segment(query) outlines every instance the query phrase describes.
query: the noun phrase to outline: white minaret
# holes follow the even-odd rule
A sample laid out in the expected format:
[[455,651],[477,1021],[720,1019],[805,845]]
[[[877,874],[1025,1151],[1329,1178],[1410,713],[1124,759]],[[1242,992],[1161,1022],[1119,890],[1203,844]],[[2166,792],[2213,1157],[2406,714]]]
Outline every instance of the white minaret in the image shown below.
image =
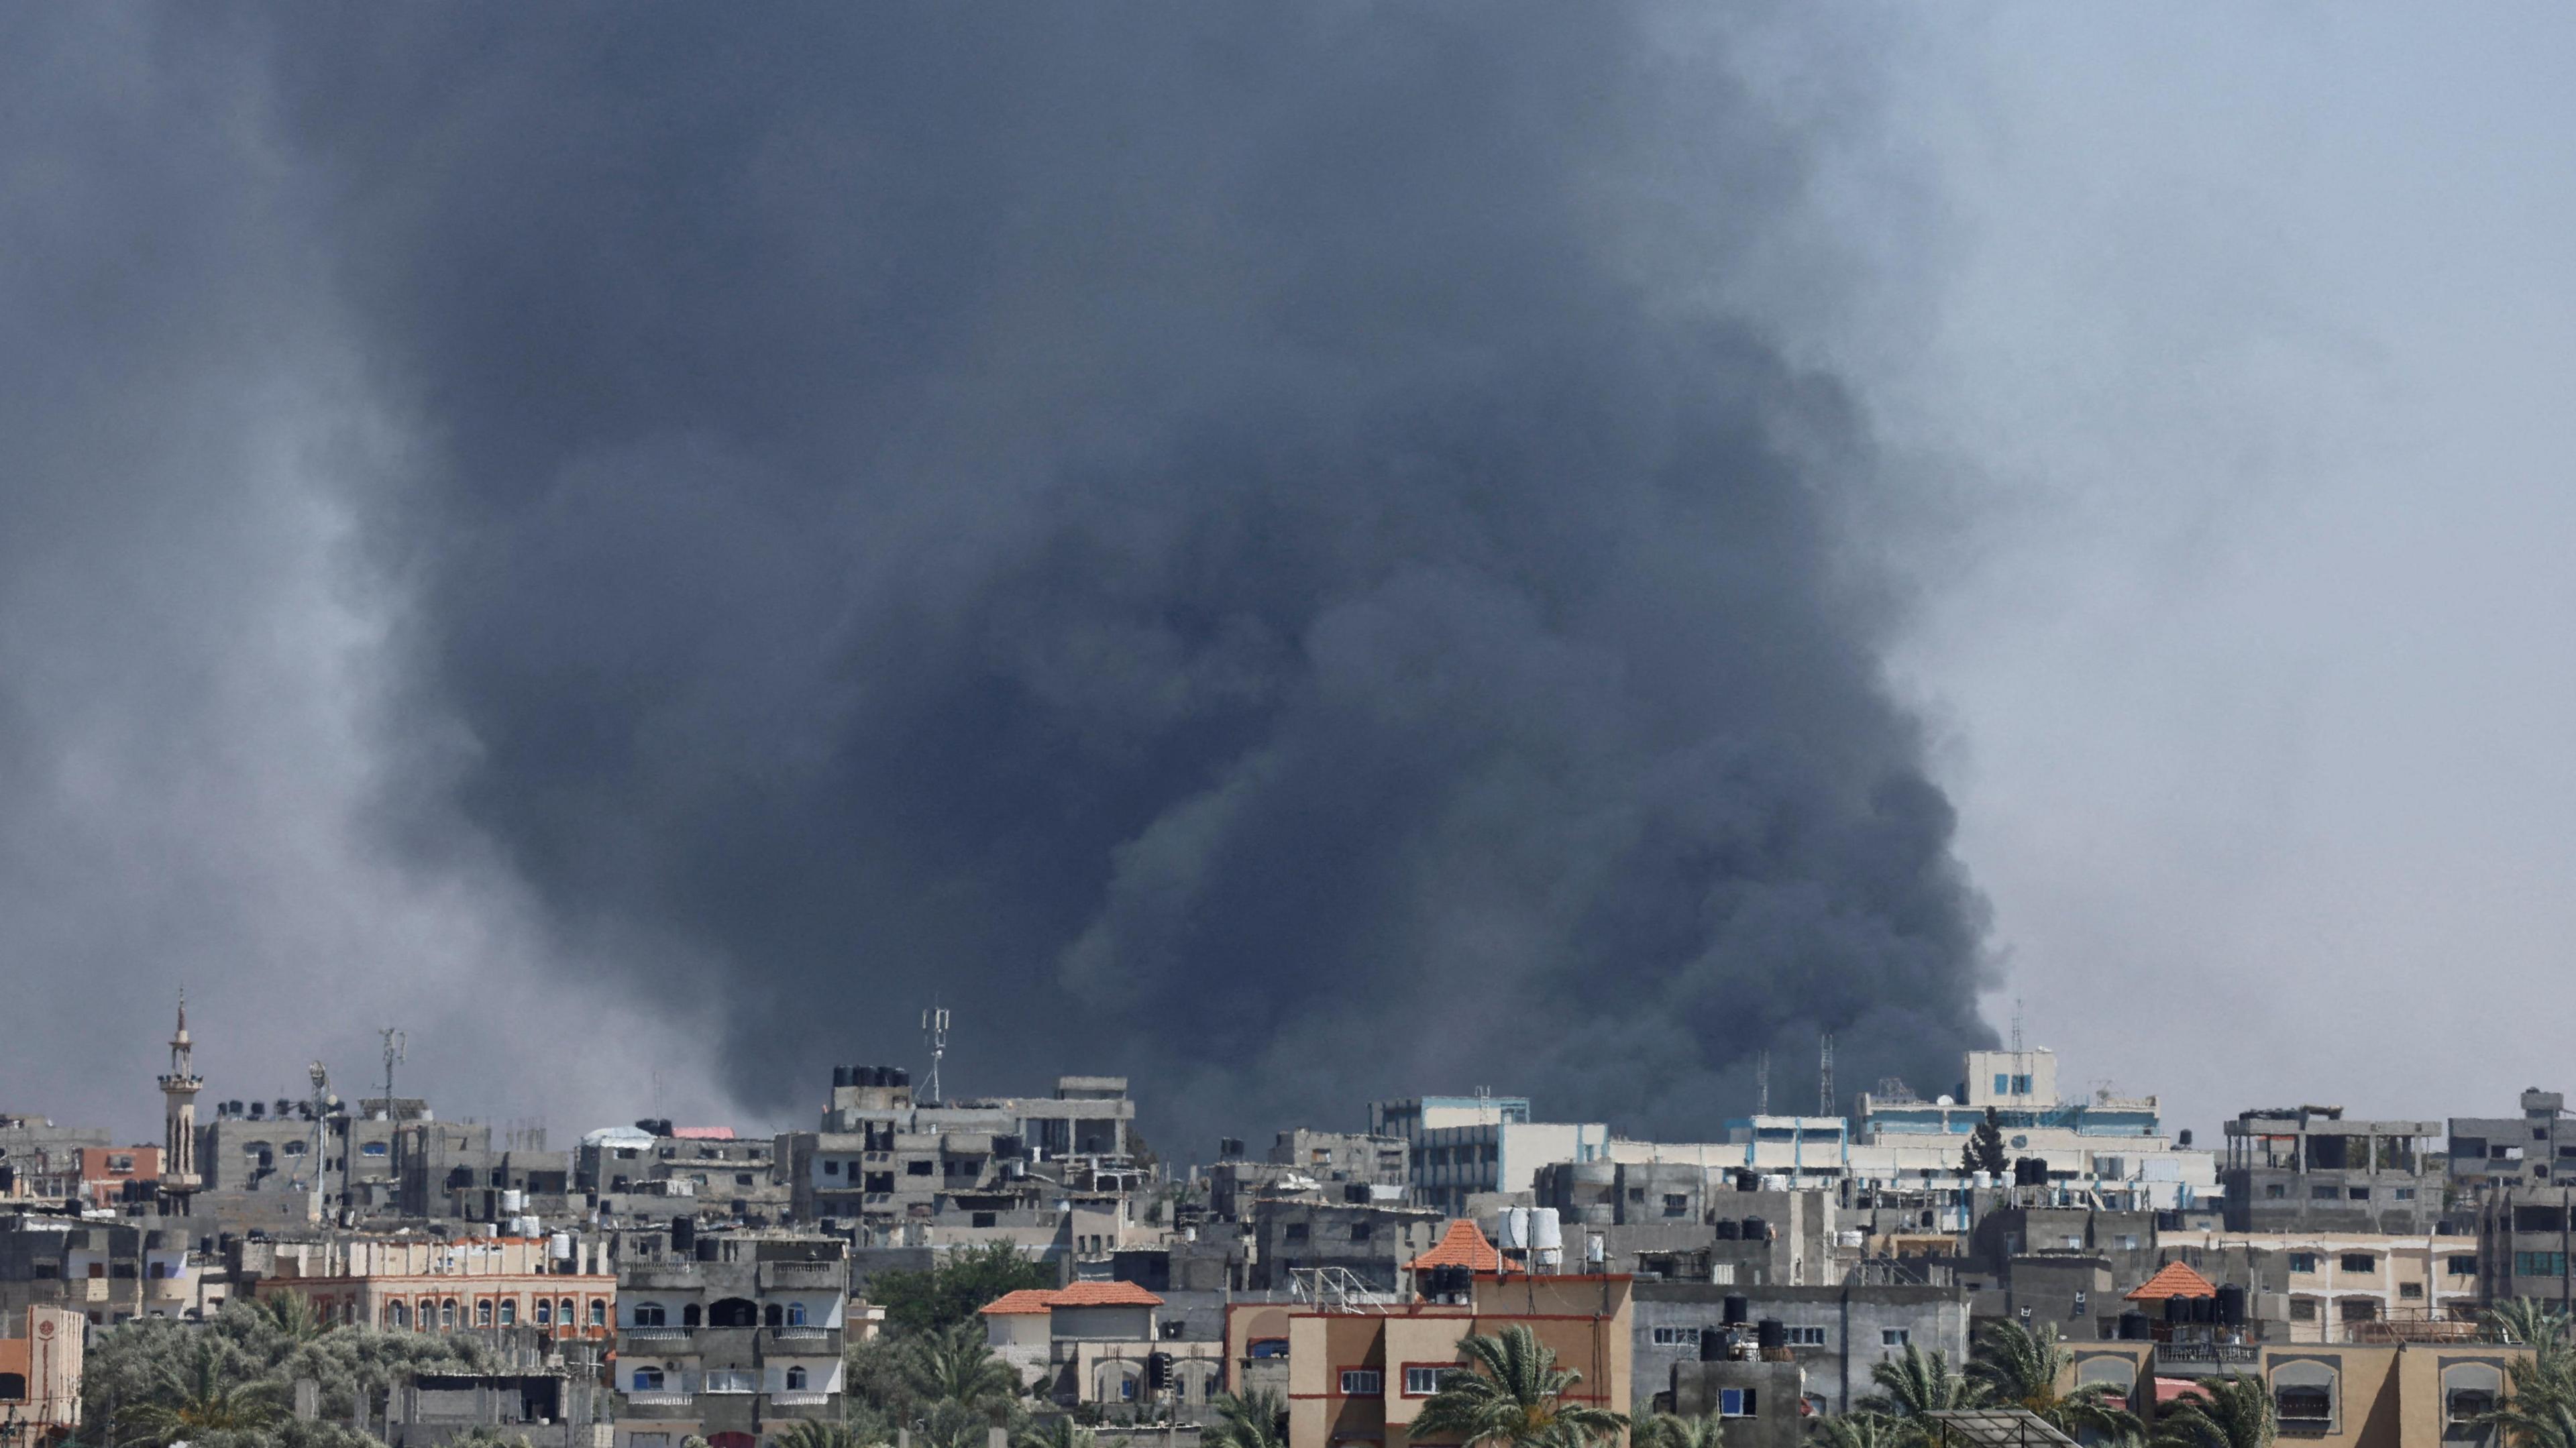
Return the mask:
[[186,1022],[184,989],[179,998],[176,1030],[171,1042],[170,1071],[158,1079],[165,1100],[165,1135],[159,1188],[173,1213],[187,1216],[190,1196],[201,1184],[196,1158],[195,1098],[204,1083],[192,1067],[192,1044]]

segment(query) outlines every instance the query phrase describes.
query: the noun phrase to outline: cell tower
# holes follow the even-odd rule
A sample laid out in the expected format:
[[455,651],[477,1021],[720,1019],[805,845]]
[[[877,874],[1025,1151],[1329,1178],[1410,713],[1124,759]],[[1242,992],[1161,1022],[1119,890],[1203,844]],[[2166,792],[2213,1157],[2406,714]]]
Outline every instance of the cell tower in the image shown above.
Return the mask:
[[1767,1116],[1770,1112],[1770,1067],[1768,1051],[1766,1047],[1758,1053],[1756,1070],[1757,1080],[1757,1115]]
[[1819,1115],[1829,1117],[1837,1115],[1833,1070],[1833,1038],[1831,1032],[1823,1032],[1820,1038],[1820,1076]]
[[2017,995],[2015,999],[2011,1021],[2011,1053],[2018,1058],[2024,1053],[2023,1004],[2021,997]]
[[931,1047],[931,1066],[927,1081],[929,1101],[934,1104],[942,1103],[940,1080],[940,1069],[945,1047],[945,1042],[951,1023],[951,1014],[947,1009],[935,1007],[923,1012],[922,1025]]
[[384,1104],[385,1118],[389,1121],[398,1119],[395,1095],[395,1067],[405,1060],[406,1033],[392,1026],[379,1029],[382,1046],[382,1056],[384,1071]]

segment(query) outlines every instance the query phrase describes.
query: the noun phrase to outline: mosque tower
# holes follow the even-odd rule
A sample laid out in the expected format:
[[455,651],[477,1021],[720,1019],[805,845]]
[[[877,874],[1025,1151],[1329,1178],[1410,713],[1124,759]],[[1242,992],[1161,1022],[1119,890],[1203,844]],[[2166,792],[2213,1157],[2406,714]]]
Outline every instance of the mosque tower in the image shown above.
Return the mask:
[[165,1131],[159,1185],[166,1211],[176,1215],[188,1215],[190,1199],[201,1183],[196,1160],[195,1098],[204,1084],[192,1066],[192,1044],[186,1021],[184,989],[179,998],[176,1031],[170,1042],[170,1071],[158,1079],[165,1101]]

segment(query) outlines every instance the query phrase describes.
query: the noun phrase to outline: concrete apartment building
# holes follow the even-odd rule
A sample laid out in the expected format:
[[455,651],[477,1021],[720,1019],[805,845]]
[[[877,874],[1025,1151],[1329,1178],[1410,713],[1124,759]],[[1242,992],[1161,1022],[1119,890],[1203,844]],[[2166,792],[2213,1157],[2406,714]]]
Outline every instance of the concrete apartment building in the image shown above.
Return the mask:
[[[1463,1301],[1301,1305],[1283,1314],[1290,1448],[1328,1448],[1345,1442],[1409,1448],[1408,1426],[1458,1361],[1460,1340],[1471,1334],[1494,1334],[1516,1325],[1528,1325],[1564,1366],[1583,1375],[1575,1395],[1625,1413],[1633,1402],[1631,1281],[1625,1276],[1535,1276],[1487,1274],[1476,1275]],[[1253,1343],[1236,1336],[1254,1330],[1261,1314],[1237,1313],[1229,1327],[1228,1361],[1254,1362]]]
[[1328,1132],[1299,1128],[1280,1132],[1267,1154],[1269,1164],[1287,1168],[1326,1184],[1362,1184],[1398,1187],[1407,1185],[1411,1176],[1410,1143],[1403,1138],[1365,1133]]
[[2445,1228],[2445,1176],[2432,1170],[2430,1146],[2442,1137],[2442,1123],[2422,1120],[2346,1120],[2339,1106],[2305,1106],[2292,1109],[2247,1111],[2225,1125],[2225,1226],[2235,1232],[2355,1232],[2413,1236],[2437,1233]]
[[507,1441],[525,1441],[532,1448],[592,1448],[610,1423],[610,1396],[587,1371],[554,1370],[481,1374],[415,1372],[404,1377],[389,1393],[380,1438],[387,1448],[438,1448],[462,1436],[498,1433]]
[[82,1315],[65,1309],[38,1306],[8,1314],[15,1332],[0,1336],[0,1420],[12,1445],[63,1440],[82,1424],[81,1391],[86,1333]]
[[564,1236],[443,1239],[404,1237],[359,1237],[275,1244],[252,1291],[262,1299],[289,1295],[305,1299],[319,1320],[395,1330],[458,1332],[513,1330],[546,1338],[605,1342],[610,1336],[620,1285],[597,1238]]
[[1435,1210],[1394,1204],[1344,1203],[1272,1198],[1253,1202],[1249,1222],[1251,1245],[1246,1266],[1252,1290],[1289,1290],[1297,1273],[1329,1268],[1344,1271],[1370,1291],[1393,1292],[1406,1288],[1404,1266],[1437,1244],[1449,1219]]
[[232,1290],[227,1274],[204,1263],[197,1249],[199,1243],[178,1219],[103,1220],[23,1213],[0,1220],[0,1315],[16,1316],[36,1307],[71,1311],[93,1326],[109,1326],[139,1317],[185,1318],[215,1312]]
[[1498,1193],[1510,1196],[1531,1191],[1538,1169],[1554,1162],[1588,1162],[1607,1155],[1611,1137],[1606,1124],[1533,1123],[1527,1097],[1429,1096],[1376,1102],[1370,1106],[1370,1135],[1399,1139],[1408,1146],[1409,1184],[1415,1203],[1458,1216],[1469,1212],[1472,1197]]
[[794,1193],[778,1168],[778,1143],[773,1139],[740,1137],[729,1127],[679,1127],[666,1120],[647,1120],[628,1126],[586,1132],[573,1155],[573,1189],[609,1220],[665,1224],[673,1215],[690,1212],[707,1224],[727,1222],[764,1226],[785,1221],[794,1214]]
[[614,1431],[615,1448],[673,1448],[689,1435],[704,1437],[712,1448],[751,1448],[797,1420],[839,1421],[844,1417],[842,1368],[849,1283],[848,1243],[843,1238],[772,1231],[726,1231],[700,1236],[685,1218],[665,1237],[641,1233],[623,1236],[619,1263],[615,1385],[622,1396]]
[[2255,1344],[2219,1359],[2193,1352],[2177,1354],[2164,1343],[2127,1341],[2080,1345],[2060,1380],[2061,1391],[2098,1383],[2129,1394],[2132,1407],[2152,1413],[2151,1397],[2165,1398],[2170,1390],[2143,1391],[2153,1378],[2194,1380],[2222,1374],[2247,1374],[2263,1382],[2274,1400],[2280,1442],[2332,1448],[2414,1448],[2437,1444],[2493,1445],[2494,1429],[2476,1426],[2473,1420],[2502,1399],[2512,1364],[2531,1355],[2528,1347],[2481,1340],[2333,1345]]
[[1765,1286],[1731,1287],[1700,1282],[1642,1281],[1635,1283],[1631,1350],[1637,1384],[1648,1389],[1668,1381],[1674,1366],[1699,1360],[1703,1336],[1724,1329],[1731,1311],[1746,1328],[1767,1319],[1782,1323],[1789,1355],[1803,1371],[1806,1392],[1817,1411],[1840,1413],[1875,1390],[1869,1372],[1876,1363],[1902,1354],[1907,1344],[1948,1353],[1953,1364],[1967,1361],[1971,1316],[1967,1294],[1957,1288],[1914,1285]]
[[1223,1384],[1224,1342],[1205,1336],[1185,1341],[1158,1318],[1165,1299],[1132,1283],[1082,1281],[1057,1289],[1028,1289],[1012,1292],[980,1309],[990,1347],[1042,1397],[1064,1406],[1133,1404],[1145,1395],[1149,1359],[1159,1354],[1166,1360],[1171,1388],[1182,1410],[1203,1409]]
[[2452,1235],[2399,1236],[2363,1233],[2248,1234],[2211,1230],[2163,1230],[2155,1236],[2156,1255],[2163,1262],[2184,1262],[2214,1284],[2244,1287],[2255,1334],[2266,1342],[2327,1343],[2369,1339],[2387,1325],[2473,1320],[2481,1305],[2481,1244],[2474,1238]]
[[63,1127],[48,1118],[22,1114],[0,1114],[0,1198],[21,1201],[43,1199],[54,1195],[41,1189],[48,1180],[59,1180],[65,1172],[76,1170],[83,1150],[108,1148],[111,1142],[105,1128]]
[[372,1099],[362,1102],[360,1113],[329,1112],[316,1119],[307,1101],[281,1097],[271,1101],[228,1100],[216,1103],[214,1119],[199,1126],[198,1168],[203,1180],[195,1210],[256,1225],[311,1212],[303,1208],[279,1208],[277,1198],[313,1196],[318,1178],[324,1212],[350,1211],[358,1215],[397,1214],[400,1171],[395,1138],[401,1124],[435,1120],[426,1102],[418,1098]]
[[2557,1180],[2576,1180],[2576,1119],[2566,1115],[2563,1093],[2532,1089],[2520,1094],[2520,1115],[2507,1118],[2452,1118],[2448,1124],[2448,1172],[2451,1185],[2466,1192],[2505,1187],[2545,1186]]
[[2576,1259],[2576,1181],[2558,1184],[2499,1185],[2488,1188],[2478,1199],[2474,1238],[2455,1239],[2464,1251],[2474,1242],[2480,1269],[2480,1297],[2488,1302],[2523,1296],[2558,1305],[2563,1310],[2576,1311],[2576,1273],[2571,1273],[2571,1259]]

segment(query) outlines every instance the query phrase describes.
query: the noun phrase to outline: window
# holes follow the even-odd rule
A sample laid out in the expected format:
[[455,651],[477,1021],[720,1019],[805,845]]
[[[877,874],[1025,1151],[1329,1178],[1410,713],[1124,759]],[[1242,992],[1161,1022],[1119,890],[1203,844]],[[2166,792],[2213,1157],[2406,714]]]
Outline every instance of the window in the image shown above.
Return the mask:
[[[635,1304],[632,1310],[633,1326],[664,1326],[667,1320],[665,1306],[659,1302],[648,1301]],[[506,1312],[510,1305],[506,1301],[503,1305]]]
[[753,1176],[749,1173],[737,1173],[735,1177],[735,1184],[739,1186],[749,1186],[753,1184]]
[[1380,1396],[1383,1391],[1382,1372],[1372,1369],[1344,1369],[1339,1375],[1340,1393],[1345,1396]]
[[[498,1324],[504,1327],[515,1326],[517,1322],[518,1306],[516,1299],[501,1299],[498,1305]],[[662,1325],[662,1310],[659,1304],[647,1304],[637,1310],[636,1325]],[[646,1315],[647,1310],[652,1314],[648,1322]]]
[[2343,1253],[2339,1259],[2339,1270],[2348,1273],[2369,1273],[2378,1270],[2378,1260],[2374,1254],[2366,1253]]
[[388,1144],[380,1141],[372,1141],[361,1144],[360,1156],[374,1158],[381,1158],[388,1155]]
[[2026,1074],[2012,1076],[2012,1094],[2019,1095],[2028,1095],[2033,1090],[2032,1077]]
[[2338,1200],[2338,1193],[2336,1188],[2329,1184],[2319,1184],[2311,1186],[2311,1200]]
[[2412,1282],[2404,1282],[2399,1285],[2399,1295],[2400,1299],[2420,1300],[2424,1295],[2424,1289],[2422,1283]]
[[410,1321],[409,1308],[404,1302],[396,1301],[389,1305],[387,1317],[391,1326],[398,1328],[407,1327]]
[[2368,1322],[2377,1320],[2379,1304],[2375,1298],[2353,1297],[2340,1300],[2338,1306],[2340,1319],[2345,1323]]
[[557,1306],[557,1320],[559,1324],[569,1327],[574,1323],[575,1300],[569,1298],[559,1299]]
[[2318,1255],[2313,1253],[2295,1252],[2288,1255],[2288,1270],[2293,1273],[2315,1273],[2318,1269]]
[[2348,1196],[2350,1200],[2367,1201],[2371,1196],[2371,1189],[2366,1186],[2356,1186],[2348,1188]]
[[2454,1255],[2446,1259],[2446,1269],[2449,1274],[2457,1276],[2475,1276],[2478,1270],[2477,1259],[2474,1255]]
[[663,1370],[659,1368],[639,1367],[634,1371],[632,1381],[632,1390],[641,1392],[658,1391],[664,1387],[665,1379]]
[[1350,1240],[1356,1243],[1370,1241],[1373,1237],[1373,1224],[1364,1221],[1352,1224],[1350,1228]]
[[1665,1217],[1672,1218],[1682,1217],[1688,1214],[1688,1197],[1683,1194],[1665,1194],[1663,1198],[1662,1213]]
[[1652,1343],[1659,1346],[1697,1346],[1701,1339],[1701,1328],[1694,1326],[1678,1327],[1657,1327],[1652,1330]]
[[1749,1388],[1727,1388],[1721,1390],[1719,1412],[1720,1417],[1751,1417],[1756,1415],[1756,1390]]
[[2267,1199],[2281,1200],[2286,1197],[2286,1184],[2277,1183],[2267,1183],[2265,1187],[2265,1195]]
[[1646,1192],[1644,1187],[1630,1187],[1628,1191],[1628,1199],[1631,1203],[1640,1205],[1644,1203]]
[[926,1160],[916,1160],[906,1164],[907,1174],[915,1176],[928,1176],[933,1175],[933,1163]]
[[2293,1297],[2290,1302],[2290,1320],[2300,1322],[2312,1322],[2318,1319],[2318,1299],[2311,1297]]
[[2492,1392],[2473,1389],[2455,1389],[2447,1394],[2446,1413],[2448,1422],[2455,1425],[2472,1425],[2494,1410],[2496,1399]]
[[2008,1094],[2010,1077],[2003,1073],[1997,1073],[1994,1077],[1994,1092],[1998,1095]]
[[540,1297],[534,1302],[534,1323],[541,1326],[550,1325],[552,1321],[551,1305],[548,1299]]
[[493,1325],[493,1303],[490,1298],[479,1299],[476,1305],[476,1327],[487,1328]]
[[2417,1192],[2415,1188],[2407,1187],[2391,1188],[2392,1199],[2403,1201],[2410,1201],[2416,1198]]
[[1888,1347],[1902,1347],[1910,1344],[1910,1330],[1902,1328],[1888,1328],[1882,1330],[1882,1345]]
[[824,1174],[828,1176],[838,1176],[841,1172],[841,1162],[836,1159],[826,1159],[823,1164]]
[[807,1326],[807,1310],[803,1302],[789,1302],[785,1309],[785,1325],[793,1327]]
[[2521,1276],[2556,1278],[2565,1276],[2565,1254],[2558,1252],[2518,1252],[2514,1254],[2514,1275]]
[[1283,1240],[1292,1243],[1302,1243],[1308,1240],[1308,1225],[1302,1222],[1293,1222],[1284,1225]]
[[1446,1377],[1459,1369],[1452,1366],[1431,1365],[1427,1366],[1407,1366],[1404,1370],[1404,1395],[1409,1396],[1430,1396],[1439,1392]]
[[2276,1411],[2283,1428],[2295,1431],[2330,1432],[2336,1427],[2336,1372],[2330,1365],[2312,1360],[2295,1360],[2278,1366],[2271,1377]]
[[791,1366],[786,1370],[784,1382],[785,1388],[790,1391],[801,1391],[807,1388],[809,1381],[807,1370],[800,1366]]
[[453,1329],[456,1324],[457,1303],[453,1298],[440,1303],[440,1326],[444,1329]]
[[1791,1326],[1786,1329],[1786,1341],[1789,1346],[1803,1346],[1822,1347],[1827,1345],[1827,1330],[1820,1326]]
[[1282,1338],[1271,1338],[1251,1341],[1248,1345],[1248,1356],[1253,1359],[1286,1359],[1289,1353],[1289,1340]]
[[607,1305],[604,1299],[593,1298],[589,1305],[589,1324],[594,1327],[602,1327],[606,1325]]
[[755,1372],[750,1369],[706,1369],[703,1375],[703,1391],[716,1394],[757,1392],[758,1388]]

